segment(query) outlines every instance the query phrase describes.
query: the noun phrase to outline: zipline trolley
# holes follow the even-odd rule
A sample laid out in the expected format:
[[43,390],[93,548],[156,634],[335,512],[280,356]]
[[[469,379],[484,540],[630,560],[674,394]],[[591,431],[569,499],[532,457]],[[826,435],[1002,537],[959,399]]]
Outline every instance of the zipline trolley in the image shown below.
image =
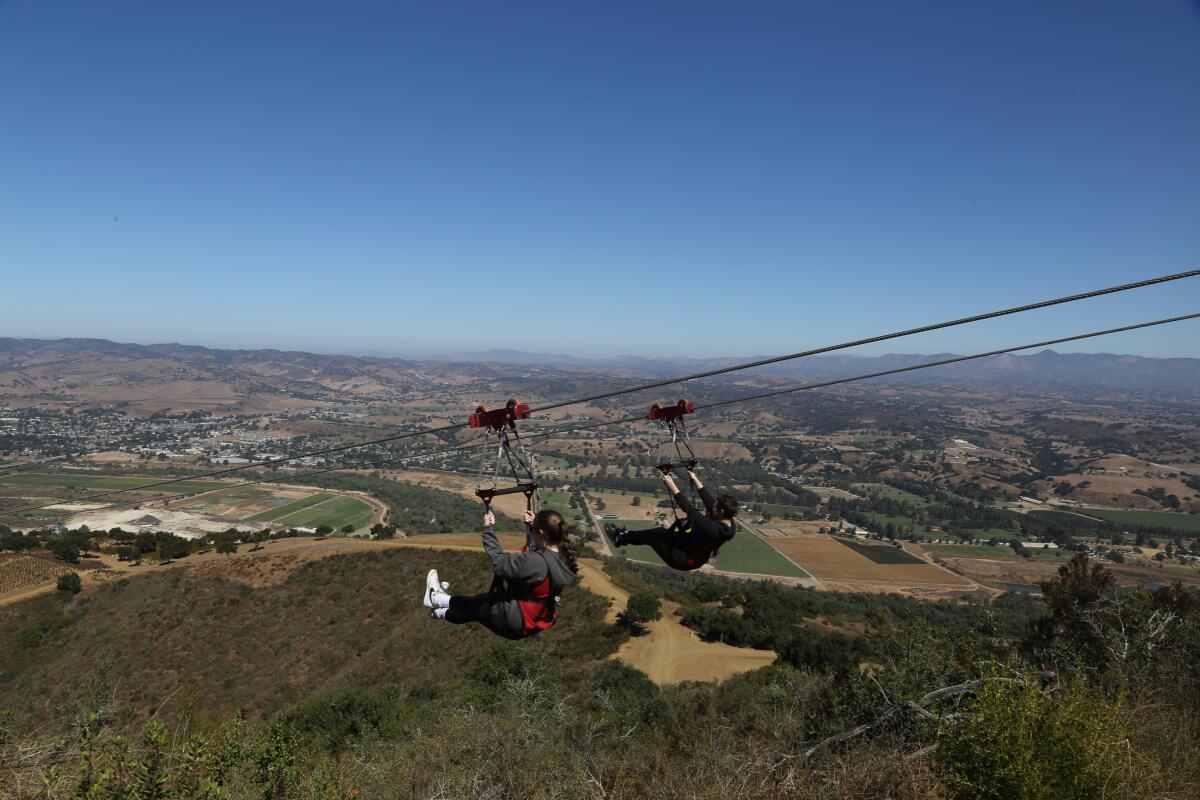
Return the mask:
[[665,406],[657,404],[652,405],[647,415],[648,420],[660,423],[670,435],[670,440],[662,442],[658,449],[656,467],[666,475],[676,468],[695,469],[698,462],[688,440],[688,433],[686,428],[685,415],[694,413],[695,405],[686,399],[680,399],[676,404]]
[[[481,428],[485,431],[475,492],[490,512],[491,502],[497,496],[520,493],[525,494],[527,509],[533,510],[533,501],[538,485],[529,462],[529,457],[520,438],[516,422],[531,417],[530,405],[520,403],[515,399],[510,399],[504,407],[490,411],[481,404],[469,418],[469,427]],[[506,463],[515,485],[499,488],[501,462]],[[497,446],[490,479],[486,479],[489,453],[491,449],[493,433],[496,437]]]

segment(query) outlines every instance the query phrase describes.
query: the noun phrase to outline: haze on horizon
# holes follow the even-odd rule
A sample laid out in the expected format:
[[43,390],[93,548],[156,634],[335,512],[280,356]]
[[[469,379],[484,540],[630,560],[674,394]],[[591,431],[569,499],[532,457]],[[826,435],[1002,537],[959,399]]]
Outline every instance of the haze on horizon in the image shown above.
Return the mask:
[[[1200,6],[1193,2],[969,5],[803,7],[620,3],[592,7],[371,4],[355,10],[311,4],[11,2],[0,4],[0,100],[7,113],[0,130],[0,254],[5,335],[407,356],[512,348],[531,353],[714,357],[786,352],[1193,268],[1200,264]],[[964,353],[1200,310],[1200,278],[883,346],[863,352]],[[1196,322],[1084,343],[1066,350],[1200,357]]]

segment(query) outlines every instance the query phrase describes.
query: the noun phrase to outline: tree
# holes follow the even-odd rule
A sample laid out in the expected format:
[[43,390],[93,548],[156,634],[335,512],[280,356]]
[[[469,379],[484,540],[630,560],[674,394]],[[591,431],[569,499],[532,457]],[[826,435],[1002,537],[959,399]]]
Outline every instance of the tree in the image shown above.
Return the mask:
[[645,634],[645,623],[659,619],[661,615],[661,601],[657,596],[647,593],[633,593],[627,603],[626,609],[621,615],[620,622],[635,635]]
[[229,555],[237,552],[238,548],[238,544],[230,537],[223,537],[216,542],[216,551],[219,553]]
[[60,591],[69,592],[72,594],[77,594],[82,590],[81,581],[79,575],[74,572],[69,572],[60,576],[57,583],[57,589]]
[[171,534],[164,534],[159,542],[158,549],[159,559],[164,561],[179,558],[186,557],[190,552],[188,540]]
[[352,524],[346,524],[341,528],[341,532],[346,534],[350,534],[354,532],[355,528]]
[[157,539],[153,532],[143,531],[137,534],[135,540],[134,545],[139,552],[144,554],[154,552],[157,547]]
[[316,528],[315,532],[317,536],[327,536],[333,532],[333,528],[327,525],[321,525]]
[[58,539],[51,545],[51,552],[57,557],[69,563],[78,563],[80,558],[80,553],[78,548],[72,542],[65,539]]
[[131,561],[136,560],[138,556],[138,551],[133,547],[127,546],[123,546],[117,549],[117,556],[119,561]]
[[1107,595],[1117,586],[1114,575],[1100,563],[1091,563],[1086,553],[1077,553],[1069,562],[1059,568],[1057,579],[1040,583],[1048,615],[1040,626],[1047,643],[1056,638],[1071,651],[1082,663],[1101,664],[1103,659],[1103,635],[1096,623],[1098,612],[1105,603]]
[[641,505],[641,501],[642,499],[640,495],[635,495],[631,501],[631,506],[637,507]]

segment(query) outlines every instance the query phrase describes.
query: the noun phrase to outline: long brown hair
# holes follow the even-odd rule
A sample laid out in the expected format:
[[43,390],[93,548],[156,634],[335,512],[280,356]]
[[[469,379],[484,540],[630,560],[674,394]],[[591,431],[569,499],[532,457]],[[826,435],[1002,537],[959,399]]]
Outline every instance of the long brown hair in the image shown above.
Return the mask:
[[548,543],[557,547],[559,555],[563,558],[572,573],[578,574],[578,568],[577,557],[569,542],[569,538],[572,532],[569,525],[559,512],[548,509],[543,509],[536,514],[532,526],[536,530],[540,531]]

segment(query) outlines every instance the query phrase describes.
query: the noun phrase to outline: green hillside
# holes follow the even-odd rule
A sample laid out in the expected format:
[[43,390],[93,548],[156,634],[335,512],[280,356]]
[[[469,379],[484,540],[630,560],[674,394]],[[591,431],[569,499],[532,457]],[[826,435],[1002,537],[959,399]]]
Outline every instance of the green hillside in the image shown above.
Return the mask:
[[[184,708],[216,716],[239,711],[252,719],[268,717],[314,693],[352,686],[369,689],[385,686],[413,687],[443,683],[455,675],[446,665],[469,664],[493,643],[481,631],[431,621],[418,601],[426,570],[435,566],[459,591],[485,592],[491,578],[483,555],[463,552],[390,550],[321,559],[302,566],[279,584],[256,589],[221,577],[193,577],[187,568],[123,580],[84,595],[69,609],[55,596],[0,609],[0,708],[8,708],[20,722],[41,719],[48,711],[85,700],[99,680],[143,717],[165,702],[161,716],[169,718]],[[613,649],[601,631],[606,601],[584,590],[571,590],[565,600],[571,611],[552,632],[530,645],[577,664],[605,654]]]

